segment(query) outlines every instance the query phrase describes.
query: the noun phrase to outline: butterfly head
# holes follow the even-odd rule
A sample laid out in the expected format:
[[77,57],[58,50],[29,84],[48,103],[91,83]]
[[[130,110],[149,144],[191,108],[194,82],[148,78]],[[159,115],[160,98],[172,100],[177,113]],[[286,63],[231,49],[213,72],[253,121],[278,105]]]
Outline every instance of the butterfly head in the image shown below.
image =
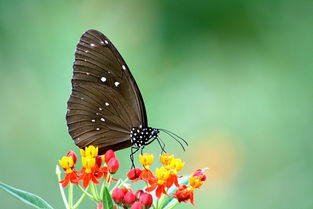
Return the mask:
[[146,145],[150,142],[149,140],[157,137],[159,133],[159,130],[154,128],[146,127],[138,126],[140,127],[133,127],[130,133],[130,138],[132,143],[140,147],[141,146]]

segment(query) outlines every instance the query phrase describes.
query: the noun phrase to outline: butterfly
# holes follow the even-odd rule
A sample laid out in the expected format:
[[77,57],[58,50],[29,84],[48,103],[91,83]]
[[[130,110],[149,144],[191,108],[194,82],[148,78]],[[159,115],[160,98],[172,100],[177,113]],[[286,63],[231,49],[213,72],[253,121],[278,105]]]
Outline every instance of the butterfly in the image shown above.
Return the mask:
[[147,115],[143,99],[135,80],[123,58],[108,38],[100,32],[96,30],[87,30],[81,37],[77,45],[75,55],[75,60],[73,66],[72,91],[69,99],[67,103],[67,109],[66,118],[69,133],[77,146],[81,148],[91,145],[98,146],[100,155],[104,153],[109,149],[118,150],[131,147],[131,155],[132,164],[134,167],[134,154],[138,151],[156,140],[160,145],[162,152],[165,152],[165,144],[159,136],[160,130],[172,137],[185,149],[180,139],[187,145],[186,141],[174,133],[164,129],[154,128],[148,126]]

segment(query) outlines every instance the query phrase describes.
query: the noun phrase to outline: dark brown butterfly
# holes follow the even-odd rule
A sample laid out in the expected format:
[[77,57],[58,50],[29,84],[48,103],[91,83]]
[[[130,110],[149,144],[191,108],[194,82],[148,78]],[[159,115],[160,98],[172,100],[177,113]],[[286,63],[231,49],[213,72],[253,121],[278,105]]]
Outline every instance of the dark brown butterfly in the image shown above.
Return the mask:
[[124,148],[131,147],[131,157],[133,161],[133,154],[156,139],[164,152],[165,143],[158,136],[160,131],[163,131],[171,136],[182,145],[176,137],[180,137],[173,133],[163,129],[159,129],[148,127],[147,117],[143,99],[136,83],[127,65],[117,50],[108,38],[98,31],[94,30],[88,30],[82,36],[76,48],[74,66],[73,64],[72,92],[68,101],[68,109],[66,117],[69,133],[78,147],[83,148],[89,145],[98,146],[100,154],[104,153],[107,149],[119,150]]

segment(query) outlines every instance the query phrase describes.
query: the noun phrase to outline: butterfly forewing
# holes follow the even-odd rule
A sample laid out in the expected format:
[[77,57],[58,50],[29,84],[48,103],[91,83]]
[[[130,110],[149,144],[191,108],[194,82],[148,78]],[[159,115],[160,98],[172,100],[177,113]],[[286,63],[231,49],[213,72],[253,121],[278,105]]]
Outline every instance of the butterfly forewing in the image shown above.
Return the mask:
[[66,116],[69,133],[77,145],[82,148],[91,145],[99,146],[101,153],[108,149],[112,149],[116,150],[131,146],[130,138],[129,134],[132,127],[147,126],[147,121],[145,109],[142,97],[135,81],[122,57],[110,41],[101,33],[95,30],[89,30],[83,34],[76,48],[72,84],[72,92],[68,102],[68,111]]

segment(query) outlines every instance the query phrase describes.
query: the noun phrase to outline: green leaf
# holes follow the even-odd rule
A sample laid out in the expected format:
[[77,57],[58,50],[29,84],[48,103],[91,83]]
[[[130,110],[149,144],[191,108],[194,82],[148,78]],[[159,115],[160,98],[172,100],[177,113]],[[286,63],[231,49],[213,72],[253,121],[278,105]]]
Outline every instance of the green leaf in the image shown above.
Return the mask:
[[14,196],[27,204],[28,204],[36,208],[43,209],[52,209],[54,208],[50,205],[44,200],[38,196],[28,192],[12,187],[1,182],[0,183],[0,188]]
[[106,209],[114,209],[113,204],[112,198],[111,197],[110,192],[109,192],[107,187],[104,187],[103,196],[103,208]]
[[[171,205],[176,203],[175,199],[174,201],[173,199],[175,198],[171,195],[174,194],[176,192],[177,188],[176,186],[172,186],[168,191],[167,190],[168,196],[166,196],[159,207],[159,208],[163,209],[164,208],[170,208]],[[189,176],[184,176],[184,177],[179,179],[179,184],[184,184],[189,185]]]

